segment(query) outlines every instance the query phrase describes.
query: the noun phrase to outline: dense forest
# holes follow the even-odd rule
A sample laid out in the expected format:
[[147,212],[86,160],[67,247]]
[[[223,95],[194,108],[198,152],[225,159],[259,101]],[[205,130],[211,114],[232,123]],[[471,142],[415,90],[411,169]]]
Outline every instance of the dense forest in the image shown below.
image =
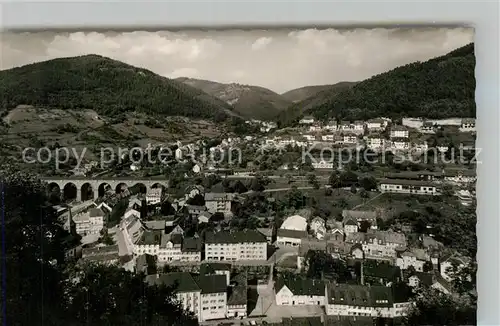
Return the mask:
[[0,107],[4,109],[10,109],[23,104],[59,109],[94,109],[97,113],[107,116],[116,116],[128,111],[135,111],[155,115],[177,115],[196,118],[214,118],[219,121],[230,115],[235,115],[226,103],[188,85],[157,75],[150,71],[97,55],[87,55],[78,57],[62,58],[31,64],[16,68],[0,71]]
[[199,324],[191,314],[185,312],[174,300],[172,288],[149,286],[144,282],[143,275],[131,273],[119,268],[93,265],[86,266],[76,265],[65,261],[64,255],[66,251],[80,241],[63,230],[53,210],[47,203],[44,184],[32,176],[0,167],[0,199],[5,205],[0,212],[4,214],[4,229],[2,233],[2,242],[5,255],[2,260],[1,272],[3,293],[6,304],[0,318],[1,324],[14,326],[35,325],[57,326],[112,325],[133,326],[144,325],[194,326]]
[[324,91],[305,101],[315,101],[319,104],[309,108],[309,103],[300,102],[288,109],[292,111],[282,113],[279,119],[281,125],[289,125],[297,122],[300,117],[296,116],[293,111],[300,107],[308,108],[307,113],[312,115],[319,119],[335,118],[348,120],[365,119],[380,117],[399,118],[404,116],[413,117],[443,118],[454,117],[472,117],[476,116],[475,95],[475,80],[474,73],[475,67],[474,44],[472,43],[447,54],[424,62],[415,62],[372,77],[338,93],[330,94]]

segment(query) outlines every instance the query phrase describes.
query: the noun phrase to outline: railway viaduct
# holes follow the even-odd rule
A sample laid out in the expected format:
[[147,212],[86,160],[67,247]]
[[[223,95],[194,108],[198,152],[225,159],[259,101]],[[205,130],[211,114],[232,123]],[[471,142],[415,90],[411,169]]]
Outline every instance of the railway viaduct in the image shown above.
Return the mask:
[[42,177],[40,179],[48,184],[48,190],[53,192],[56,187],[60,192],[62,198],[65,197],[71,188],[76,189],[76,194],[75,199],[78,201],[87,200],[92,198],[96,199],[101,196],[110,188],[118,192],[130,187],[139,186],[145,190],[160,187],[169,188],[169,182],[167,179],[153,178],[122,178],[118,177],[114,178],[75,178],[53,177]]

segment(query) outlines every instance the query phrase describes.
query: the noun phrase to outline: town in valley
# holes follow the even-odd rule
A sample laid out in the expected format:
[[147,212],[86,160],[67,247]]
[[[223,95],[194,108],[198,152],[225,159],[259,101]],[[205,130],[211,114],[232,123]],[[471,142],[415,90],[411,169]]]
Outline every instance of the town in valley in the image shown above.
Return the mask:
[[[476,314],[476,168],[480,163],[480,149],[475,147],[476,129],[474,94],[474,43],[461,45],[420,62],[402,64],[387,72],[355,82],[307,87],[280,94],[259,87],[189,78],[168,79],[142,68],[94,54],[48,60],[0,70],[0,90],[5,94],[0,111],[0,179],[4,196],[8,239],[7,258],[33,273],[27,284],[46,284],[59,293],[46,300],[61,311],[60,321],[75,317],[78,322],[67,325],[218,325],[263,325],[288,326],[472,324]],[[30,254],[29,264],[18,259]],[[41,268],[53,277],[39,276]]]

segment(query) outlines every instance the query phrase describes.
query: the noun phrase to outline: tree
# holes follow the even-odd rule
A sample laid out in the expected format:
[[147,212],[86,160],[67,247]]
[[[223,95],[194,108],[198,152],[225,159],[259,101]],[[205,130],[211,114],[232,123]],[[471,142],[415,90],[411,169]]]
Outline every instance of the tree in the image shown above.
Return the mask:
[[[148,286],[144,281],[144,274],[134,274],[118,267],[110,266],[91,265],[75,268],[70,276],[71,280],[66,283],[66,290],[63,301],[68,302],[67,307],[68,314],[76,320],[80,320],[82,325],[153,325],[162,324],[179,326],[188,325],[198,325],[197,321],[191,313],[186,313],[179,304],[175,303],[172,295],[175,287],[169,288],[165,286]],[[73,281],[75,276],[78,276],[77,282]]]
[[338,171],[335,171],[330,175],[328,183],[334,188],[338,188],[340,185],[340,180]]
[[368,193],[365,189],[361,189],[361,191],[359,193],[360,197],[364,199],[369,198],[369,194]]
[[314,173],[310,173],[307,175],[308,181],[308,183],[314,187],[315,189],[319,189],[319,183],[315,174]]
[[370,229],[371,225],[370,221],[364,220],[360,222],[359,232],[361,232],[365,233]]
[[352,185],[350,191],[352,192],[350,193],[356,194],[357,193],[357,189],[355,185]]
[[366,190],[366,191],[370,191],[376,189],[377,189],[377,182],[375,178],[373,177],[364,177],[359,180],[360,186]]
[[75,246],[79,240],[63,230],[53,209],[46,205],[45,185],[34,176],[18,171],[4,170],[0,168],[0,195],[5,205],[4,213],[5,231],[9,236],[4,238],[6,271],[7,282],[6,295],[6,316],[2,315],[2,321],[10,325],[67,325],[76,326],[95,325],[99,326],[112,325],[134,326],[139,325],[152,326],[160,324],[180,326],[184,325],[195,326],[199,323],[191,314],[185,312],[174,302],[173,289],[163,287],[149,286],[144,283],[143,275],[136,275],[117,267],[96,266],[92,265],[80,268],[65,260],[65,251]]
[[415,305],[410,311],[408,315],[403,318],[403,324],[408,326],[413,325],[476,325],[476,307],[468,301],[461,298],[457,298],[451,295],[442,293],[434,289],[430,288],[420,290],[413,301]]

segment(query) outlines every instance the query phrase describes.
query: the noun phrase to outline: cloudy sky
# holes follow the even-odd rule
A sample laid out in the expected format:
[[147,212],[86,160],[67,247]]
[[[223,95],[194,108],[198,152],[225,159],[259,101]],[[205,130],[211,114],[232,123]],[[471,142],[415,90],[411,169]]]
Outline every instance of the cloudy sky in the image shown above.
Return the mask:
[[84,32],[66,33],[54,32],[32,33],[7,33],[0,35],[0,69],[6,69],[48,59],[88,54],[99,54],[147,69],[169,78],[186,77],[206,79],[226,83],[232,82],[262,86],[279,93],[307,85],[331,84],[341,81],[358,81],[407,63],[426,60],[443,54],[473,41],[473,30],[461,28],[419,28],[415,29],[352,29],[338,30],[334,29],[225,31],[145,32],[128,32],[118,33]]

